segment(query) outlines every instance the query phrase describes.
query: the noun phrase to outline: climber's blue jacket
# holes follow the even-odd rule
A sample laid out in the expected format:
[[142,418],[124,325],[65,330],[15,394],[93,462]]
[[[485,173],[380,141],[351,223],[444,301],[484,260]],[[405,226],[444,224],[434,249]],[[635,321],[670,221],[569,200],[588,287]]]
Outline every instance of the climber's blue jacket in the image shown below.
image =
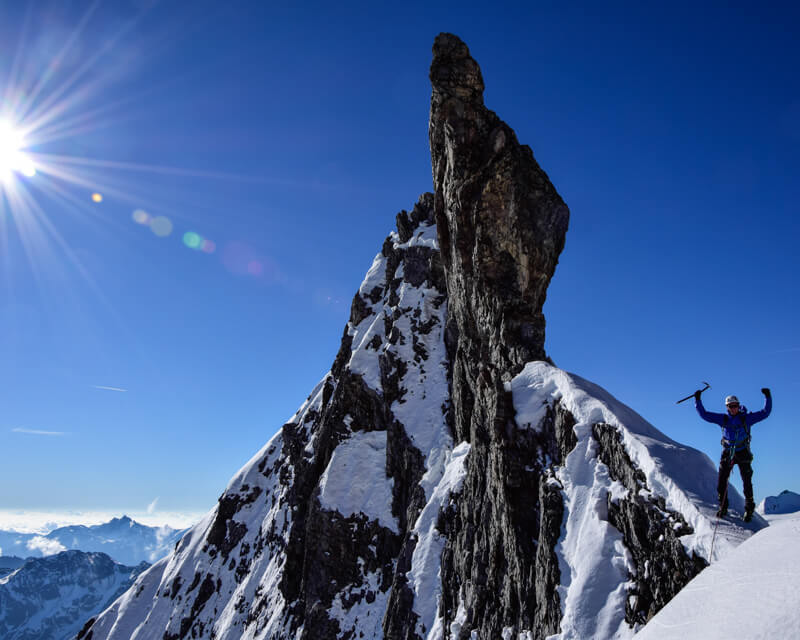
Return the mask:
[[772,397],[768,396],[763,410],[749,413],[744,406],[740,407],[739,413],[735,416],[725,413],[716,413],[706,411],[700,398],[696,398],[695,405],[698,413],[703,420],[720,425],[722,429],[722,443],[724,447],[734,449],[738,451],[748,447],[750,439],[750,427],[768,417],[772,408]]

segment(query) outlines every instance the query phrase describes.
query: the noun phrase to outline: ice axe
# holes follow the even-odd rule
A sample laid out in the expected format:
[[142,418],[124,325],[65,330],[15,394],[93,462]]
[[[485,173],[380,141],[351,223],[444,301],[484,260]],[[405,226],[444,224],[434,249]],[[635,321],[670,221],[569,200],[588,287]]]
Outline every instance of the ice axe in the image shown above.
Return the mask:
[[697,391],[693,393],[688,396],[681,399],[676,402],[676,404],[679,404],[693,397],[697,393],[701,393],[710,388],[711,387],[709,383],[704,381],[703,380],[703,384],[706,386],[704,388]]

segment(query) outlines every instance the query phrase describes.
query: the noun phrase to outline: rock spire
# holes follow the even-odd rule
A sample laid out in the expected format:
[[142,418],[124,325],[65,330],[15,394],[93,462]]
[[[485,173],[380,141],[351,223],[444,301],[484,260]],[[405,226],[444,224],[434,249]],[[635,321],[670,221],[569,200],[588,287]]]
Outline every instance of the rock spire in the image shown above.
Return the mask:
[[450,300],[450,322],[461,335],[468,334],[471,352],[464,355],[476,362],[489,362],[515,375],[527,361],[545,359],[544,340],[545,322],[542,310],[548,286],[564,244],[570,211],[534,158],[530,148],[519,143],[513,130],[482,104],[484,85],[480,69],[464,43],[455,35],[442,33],[435,39],[430,75],[432,90],[429,130],[435,199],[434,207]]
[[[459,605],[467,611],[466,622],[483,637],[495,637],[504,627],[533,630],[535,638],[558,631],[559,605],[555,589],[558,579],[558,562],[552,551],[562,520],[561,497],[543,482],[544,451],[551,450],[558,462],[575,443],[567,415],[557,412],[551,415],[550,428],[538,434],[516,428],[511,394],[503,388],[529,361],[545,359],[543,303],[564,242],[570,212],[527,146],[520,145],[513,130],[483,105],[483,76],[465,44],[455,35],[443,33],[435,39],[430,75],[432,90],[429,131],[434,187],[434,207],[448,294],[448,349],[452,365],[451,393],[456,441],[467,440],[472,445],[462,497],[447,522],[448,538],[442,569],[445,585],[445,620],[449,622]],[[557,433],[563,436],[555,446],[551,445]]]

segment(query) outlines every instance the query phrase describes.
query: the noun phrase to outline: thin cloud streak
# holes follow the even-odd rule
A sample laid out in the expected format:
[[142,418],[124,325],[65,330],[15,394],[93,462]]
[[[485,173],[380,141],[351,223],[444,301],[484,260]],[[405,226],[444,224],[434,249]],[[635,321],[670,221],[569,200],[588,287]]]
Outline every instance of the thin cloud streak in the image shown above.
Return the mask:
[[127,389],[115,387],[99,385],[93,385],[93,388],[101,390],[105,390],[119,392],[125,392],[129,391]]
[[36,435],[51,436],[63,436],[68,434],[65,432],[51,431],[41,430],[22,428],[13,428],[11,432]]

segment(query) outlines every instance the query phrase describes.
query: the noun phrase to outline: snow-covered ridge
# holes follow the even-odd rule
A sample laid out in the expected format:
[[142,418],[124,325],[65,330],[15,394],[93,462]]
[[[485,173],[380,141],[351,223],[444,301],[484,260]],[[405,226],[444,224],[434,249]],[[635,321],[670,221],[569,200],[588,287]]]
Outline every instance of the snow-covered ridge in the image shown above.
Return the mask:
[[[414,603],[428,629],[434,622],[436,595],[441,588],[436,571],[444,542],[434,529],[439,508],[456,492],[468,446],[454,451],[445,417],[449,399],[444,331],[447,305],[440,274],[435,226],[430,221],[430,200],[424,197],[404,225],[405,241],[394,231],[374,261],[357,293],[342,349],[331,371],[326,374],[291,420],[231,480],[216,507],[186,535],[174,553],[151,568],[90,627],[93,640],[103,638],[133,640],[210,636],[222,639],[292,637],[301,634],[314,601],[304,605],[305,590],[314,588],[315,574],[356,563],[356,571],[321,585],[315,598],[331,598],[324,615],[345,634],[370,638],[382,637],[381,625],[390,596],[392,561],[386,562],[386,544],[395,549],[406,534],[402,526],[412,527],[421,543],[411,562],[411,590],[418,598]],[[396,510],[399,496],[414,494],[413,487],[398,491],[395,480],[398,460],[390,470],[391,448],[414,449],[402,455],[418,456],[423,465],[417,477],[423,498],[419,516],[403,525]],[[322,552],[340,533],[343,526],[354,535],[353,545],[365,536],[368,544],[353,557],[335,557],[342,551]],[[304,578],[305,565],[298,565],[298,545],[305,545],[304,555],[319,558],[328,568],[316,564]],[[304,540],[308,528],[333,528],[329,538]],[[384,416],[369,414],[377,401],[388,407]],[[317,477],[316,486],[307,486],[310,477]]]
[[[630,638],[636,631],[625,622],[625,601],[637,571],[621,533],[608,522],[608,502],[624,498],[629,490],[609,475],[609,468],[598,458],[598,443],[593,434],[594,424],[611,425],[619,432],[626,451],[636,466],[644,472],[649,494],[663,497],[668,508],[681,514],[693,529],[693,533],[679,537],[687,551],[708,559],[714,534],[716,499],[716,468],[704,453],[673,441],[597,385],[543,362],[530,362],[506,387],[513,395],[517,423],[523,428],[537,428],[549,407],[557,401],[574,416],[577,444],[556,475],[563,488],[566,511],[561,540],[557,547],[561,571],[560,593],[563,613],[561,632],[554,638]],[[719,524],[714,547],[714,559],[726,556],[759,525],[749,527],[727,520]],[[734,509],[742,509],[743,499],[734,490],[731,500]]]
[[[580,425],[609,424],[617,428],[622,437],[626,450],[634,462],[644,473],[651,491],[665,498],[667,507],[682,513],[696,533],[681,538],[688,552],[694,551],[707,559],[710,551],[717,505],[716,486],[716,466],[704,453],[674,441],[599,386],[575,375],[563,371],[544,362],[532,362],[508,386],[513,391],[518,423],[536,424],[535,419],[541,415],[545,403],[557,398],[574,415]],[[757,524],[743,529],[734,525],[719,527],[715,544],[715,559],[722,556],[741,542]],[[732,510],[742,514],[745,501],[735,488],[731,486],[729,496]]]
[[[361,377],[366,385],[385,397],[386,362],[399,362],[398,396],[390,405],[391,414],[423,457],[424,472],[420,482],[427,502],[412,527],[416,543],[406,578],[414,596],[413,610],[418,615],[418,633],[433,627],[441,585],[438,572],[444,540],[435,530],[436,518],[449,497],[459,490],[468,444],[454,450],[444,411],[449,405],[448,368],[444,337],[447,307],[443,286],[433,282],[431,273],[420,276],[419,259],[437,260],[438,242],[435,224],[423,220],[405,242],[393,231],[387,240],[393,251],[378,254],[358,291],[369,312],[365,317],[349,323],[347,330],[352,339],[352,349],[347,369]],[[360,453],[348,453],[352,466],[359,465],[365,480],[346,496],[339,490],[329,493],[340,495],[336,500],[330,500],[327,480],[321,483],[324,507],[345,514],[357,509],[353,501],[365,483],[371,483],[373,489],[368,499],[359,498],[362,512],[382,522],[389,520],[387,509],[391,499],[384,504],[384,509],[369,506],[376,493],[386,493],[385,465],[379,465],[381,455],[387,456],[385,435],[362,434],[359,441],[369,440],[371,447],[383,443],[371,451],[362,446]],[[382,638],[382,632],[373,622],[352,626],[353,617],[335,607],[330,613],[345,629],[352,628],[358,637]],[[349,440],[338,447],[329,465],[337,464],[334,459]],[[395,518],[391,529],[399,532]]]

